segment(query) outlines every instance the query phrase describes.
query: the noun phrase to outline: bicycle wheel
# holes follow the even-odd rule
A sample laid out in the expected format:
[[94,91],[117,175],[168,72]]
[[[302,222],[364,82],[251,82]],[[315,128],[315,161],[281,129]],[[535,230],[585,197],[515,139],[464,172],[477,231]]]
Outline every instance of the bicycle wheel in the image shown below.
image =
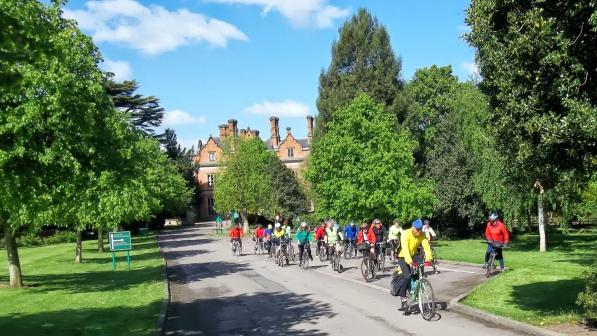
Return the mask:
[[372,278],[371,276],[371,272],[370,265],[368,259],[369,258],[363,258],[361,264],[361,272],[363,277],[366,282],[370,282]]
[[490,256],[488,264],[487,263],[486,277],[489,278],[492,274],[495,267],[495,255],[492,253]]
[[304,270],[308,269],[309,263],[309,259],[307,251],[304,251],[303,254],[301,262],[302,263],[301,266]]
[[296,257],[293,245],[290,243],[289,243],[287,251],[287,253],[291,260],[294,262],[296,261]]
[[337,253],[336,258],[336,270],[338,273],[342,273],[343,269],[341,263],[341,257],[340,253]]
[[370,278],[371,276],[371,280],[374,280],[376,276],[377,271],[376,270],[376,266],[374,260],[370,258],[368,258],[369,267],[371,271]]
[[381,253],[381,257],[380,264],[381,269],[380,269],[382,273],[385,273],[386,270],[385,265],[386,255],[385,257],[385,252],[383,253]]
[[435,315],[436,308],[434,294],[433,289],[430,283],[425,279],[420,279],[418,289],[418,299],[419,309],[424,320],[430,321]]
[[324,262],[326,258],[327,250],[324,246],[321,246],[319,252],[319,257],[321,262]]
[[352,258],[353,248],[351,243],[349,243],[345,246],[344,253],[344,257],[346,260],[350,260]]

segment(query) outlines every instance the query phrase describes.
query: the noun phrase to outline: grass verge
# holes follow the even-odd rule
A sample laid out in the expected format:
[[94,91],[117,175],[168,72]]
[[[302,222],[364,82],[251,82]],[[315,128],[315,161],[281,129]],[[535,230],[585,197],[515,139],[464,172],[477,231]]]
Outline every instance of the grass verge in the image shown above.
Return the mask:
[[[155,335],[158,316],[163,297],[163,260],[157,246],[154,236],[133,238],[133,246],[131,271],[127,270],[126,259],[123,252],[118,253],[119,261],[117,271],[112,271],[111,252],[97,253],[96,241],[84,241],[83,264],[73,264],[75,247],[73,243],[30,248],[19,249],[24,278],[25,288],[18,289],[0,288],[0,329],[3,335],[111,335]],[[0,255],[0,265],[6,265],[6,253]],[[0,283],[8,283],[7,275],[1,275]]]
[[[543,326],[575,322],[581,319],[581,310],[575,303],[579,292],[584,289],[584,284],[580,277],[583,271],[590,266],[594,257],[597,234],[593,232],[564,234],[553,232],[548,235],[548,252],[538,252],[539,239],[537,235],[528,234],[516,237],[511,244],[512,248],[505,250],[504,255],[506,266],[509,270],[500,276],[490,279],[465,299],[462,303],[502,316],[534,325]],[[459,240],[455,241],[440,241],[435,245],[441,259],[482,264],[486,247],[480,240]]]

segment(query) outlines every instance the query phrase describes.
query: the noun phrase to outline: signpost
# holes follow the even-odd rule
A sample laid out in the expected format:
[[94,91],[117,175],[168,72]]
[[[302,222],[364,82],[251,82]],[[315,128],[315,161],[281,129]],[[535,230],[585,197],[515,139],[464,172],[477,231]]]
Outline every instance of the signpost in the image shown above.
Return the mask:
[[110,250],[112,253],[112,259],[113,269],[116,270],[116,252],[121,251],[126,251],[127,255],[128,269],[130,270],[131,261],[130,254],[130,250],[132,250],[132,243],[130,231],[123,231],[119,232],[109,232],[109,240]]

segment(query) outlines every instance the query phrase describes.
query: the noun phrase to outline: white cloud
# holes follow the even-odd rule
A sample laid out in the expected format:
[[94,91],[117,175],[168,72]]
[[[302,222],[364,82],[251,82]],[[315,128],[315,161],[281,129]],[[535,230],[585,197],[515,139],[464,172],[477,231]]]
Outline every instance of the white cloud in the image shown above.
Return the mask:
[[182,110],[172,110],[164,113],[164,118],[162,124],[163,127],[169,127],[178,125],[199,124],[203,124],[207,122],[206,117],[203,116],[195,117],[188,113]]
[[468,75],[471,76],[478,76],[479,74],[479,69],[477,64],[473,61],[474,62],[465,62],[461,64],[461,67],[465,70],[466,70]]
[[309,107],[301,103],[290,100],[284,100],[286,101],[276,102],[265,101],[261,103],[257,103],[250,106],[245,109],[245,111],[253,114],[269,116],[288,117],[304,117],[308,115],[309,111]]
[[254,5],[263,7],[262,11],[262,15],[266,15],[272,11],[276,11],[288,19],[293,26],[300,27],[305,27],[314,26],[318,28],[325,28],[331,26],[334,20],[347,16],[350,10],[346,8],[341,8],[334,6],[328,5],[328,0],[205,0],[212,2],[228,4],[235,4]]
[[114,73],[114,81],[119,82],[132,79],[132,70],[129,63],[124,61],[116,61],[106,58],[101,66],[104,71]]
[[87,2],[84,10],[64,10],[64,16],[77,21],[80,28],[91,32],[95,41],[117,43],[122,44],[147,54],[160,54],[194,42],[205,42],[216,47],[226,47],[228,40],[248,41],[248,37],[234,25],[217,19],[207,17],[202,14],[191,12],[186,9],[179,9],[175,11],[170,11],[161,6],[153,5],[147,7],[134,0],[96,0]]

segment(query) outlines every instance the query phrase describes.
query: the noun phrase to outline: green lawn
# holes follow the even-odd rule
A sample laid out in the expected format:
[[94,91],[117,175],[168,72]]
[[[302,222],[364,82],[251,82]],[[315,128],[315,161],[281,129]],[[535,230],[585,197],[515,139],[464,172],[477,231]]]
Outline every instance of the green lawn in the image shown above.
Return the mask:
[[[581,310],[575,304],[578,293],[585,287],[580,277],[582,273],[594,261],[597,244],[597,233],[576,233],[565,235],[552,231],[548,236],[548,252],[538,252],[538,235],[520,235],[512,241],[510,249],[505,250],[504,255],[506,267],[511,269],[499,276],[489,280],[465,299],[464,303],[496,314],[539,326],[580,321]],[[479,240],[460,240],[456,241],[439,241],[436,246],[440,258],[450,260],[482,264],[486,245]]]
[[[134,238],[131,271],[127,270],[123,251],[118,254],[120,258],[117,271],[112,271],[111,252],[99,253],[95,251],[96,241],[87,241],[84,245],[84,264],[74,265],[74,244],[63,244],[32,248],[23,248],[19,250],[26,288],[20,289],[6,289],[7,277],[7,269],[1,270],[0,283],[0,335],[111,335],[153,335],[156,331],[158,315],[164,295],[163,286],[163,262],[154,236],[143,238]],[[0,253],[0,265],[6,268],[6,252]]]

